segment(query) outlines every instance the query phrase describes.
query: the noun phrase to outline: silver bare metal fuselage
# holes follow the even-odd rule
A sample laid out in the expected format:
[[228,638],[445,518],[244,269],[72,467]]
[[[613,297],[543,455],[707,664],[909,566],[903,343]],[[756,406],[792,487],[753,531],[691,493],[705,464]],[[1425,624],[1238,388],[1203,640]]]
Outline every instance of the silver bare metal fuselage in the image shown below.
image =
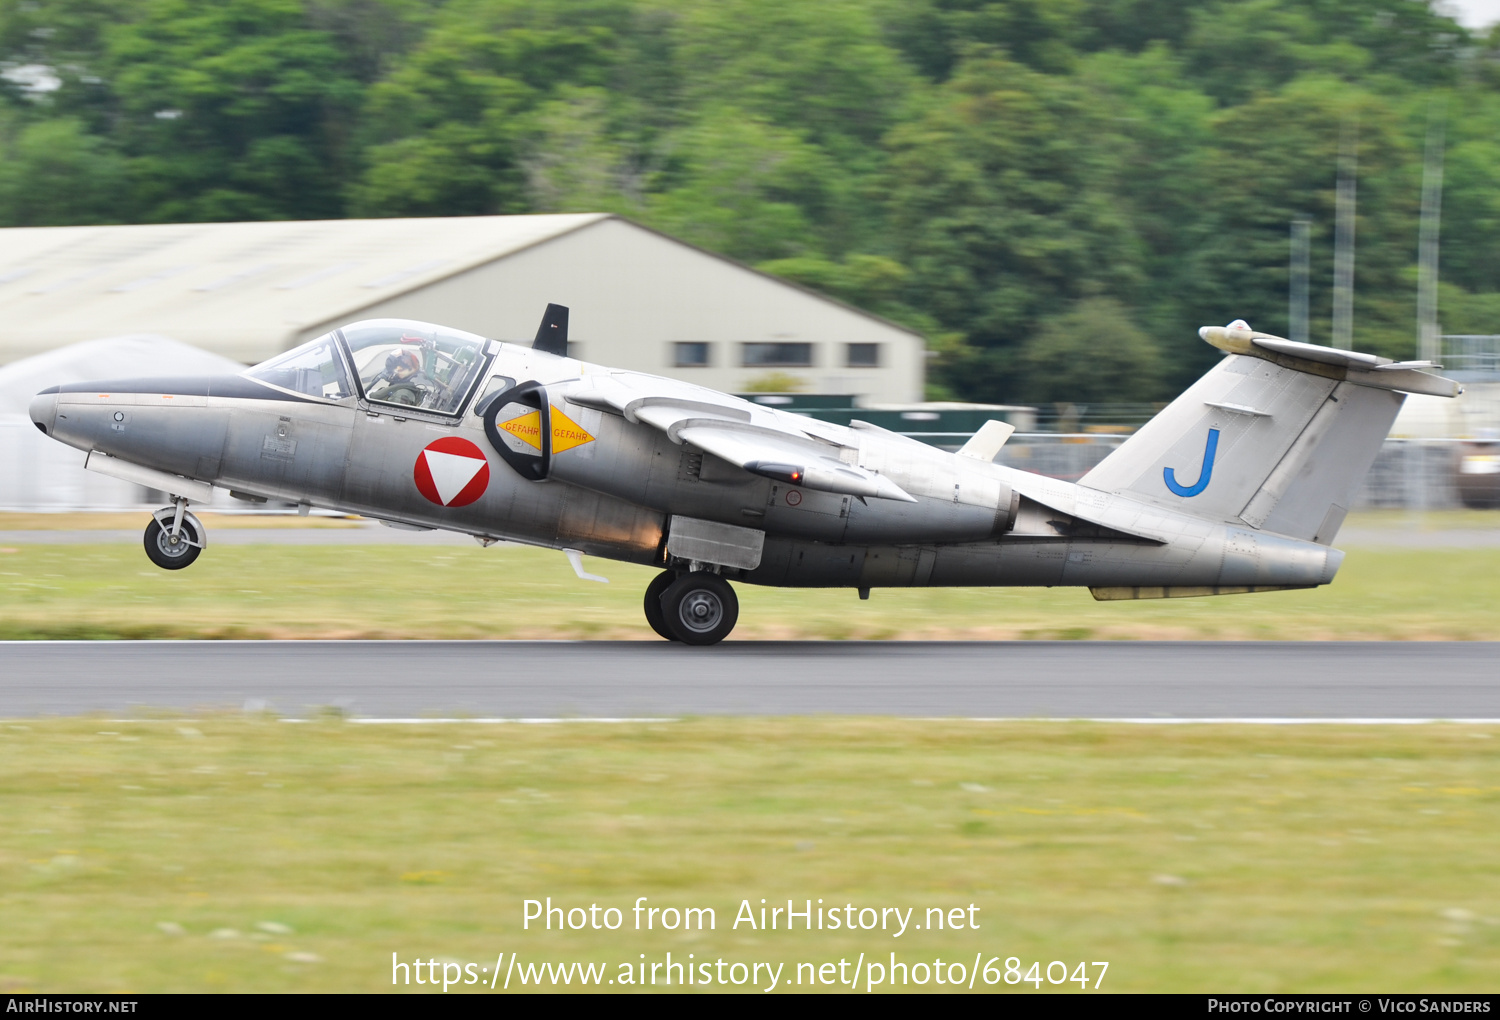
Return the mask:
[[[799,487],[749,473],[586,397],[592,384],[610,370],[510,345],[500,345],[487,374],[544,383],[549,404],[588,434],[591,440],[553,454],[547,481],[526,480],[497,455],[472,405],[458,418],[370,403],[351,397],[335,401],[304,397],[242,377],[70,386],[37,397],[31,416],[53,437],[74,447],[258,497],[304,503],[403,524],[539,545],[643,564],[662,563],[672,517],[696,518],[765,531],[759,567],[724,574],[750,583],[810,587],[1061,585],[1150,588],[1310,586],[1330,582],[1342,556],[1336,549],[1195,516],[937,450],[879,430],[817,424],[815,432],[841,460],[895,481],[915,502],[853,496]],[[432,442],[450,435],[469,441],[487,457],[489,477],[482,495],[465,506],[443,506],[421,495],[413,467]]]

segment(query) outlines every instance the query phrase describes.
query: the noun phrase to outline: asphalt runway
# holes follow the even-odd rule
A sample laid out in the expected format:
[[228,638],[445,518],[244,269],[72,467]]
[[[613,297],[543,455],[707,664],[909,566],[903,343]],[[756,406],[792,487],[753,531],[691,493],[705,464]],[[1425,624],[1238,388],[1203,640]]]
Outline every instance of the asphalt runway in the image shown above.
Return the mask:
[[355,718],[628,718],[697,715],[871,715],[908,717],[1313,720],[1500,719],[1500,643],[1126,642],[730,642],[705,650],[658,642],[12,642],[0,643],[0,717],[214,710],[272,711],[294,718],[334,709]]

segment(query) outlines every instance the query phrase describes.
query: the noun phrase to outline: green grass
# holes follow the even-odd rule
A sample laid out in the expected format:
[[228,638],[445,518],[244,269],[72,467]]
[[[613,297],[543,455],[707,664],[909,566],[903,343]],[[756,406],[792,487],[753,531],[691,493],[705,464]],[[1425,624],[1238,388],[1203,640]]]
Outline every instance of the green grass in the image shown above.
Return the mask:
[[[295,725],[264,718],[207,717],[186,721],[43,720],[0,727],[0,991],[389,990],[391,953],[489,965],[501,951],[529,960],[637,961],[641,955],[819,963],[899,952],[903,959],[1108,961],[1107,991],[1493,991],[1500,962],[1500,874],[1492,865],[1500,815],[1500,728],[1473,725],[1264,727],[826,720],[694,720],[657,724],[363,726],[332,720]],[[740,900],[913,907],[978,905],[978,932],[762,932],[730,927]],[[522,900],[550,896],[558,904],[626,908],[620,932],[521,931]],[[718,927],[702,934],[630,931],[628,907],[641,895],[654,905],[715,907]]]
[[[590,559],[589,568],[612,579],[609,586],[579,581],[560,553],[518,547],[412,546],[210,546],[195,565],[176,573],[152,567],[137,544],[0,547],[0,638],[232,638],[239,637],[508,638],[653,638],[641,617],[640,599],[652,569]],[[969,639],[1500,639],[1500,548],[1424,550],[1351,549],[1334,585],[1317,590],[1125,603],[1095,603],[1084,589],[880,589],[863,603],[850,590],[793,590],[740,585],[739,639],[957,638]]]
[[1371,509],[1352,512],[1346,519],[1343,526],[1350,529],[1373,529],[1429,532],[1451,530],[1481,530],[1492,531],[1500,527],[1500,511],[1473,509],[1410,510],[1406,509]]

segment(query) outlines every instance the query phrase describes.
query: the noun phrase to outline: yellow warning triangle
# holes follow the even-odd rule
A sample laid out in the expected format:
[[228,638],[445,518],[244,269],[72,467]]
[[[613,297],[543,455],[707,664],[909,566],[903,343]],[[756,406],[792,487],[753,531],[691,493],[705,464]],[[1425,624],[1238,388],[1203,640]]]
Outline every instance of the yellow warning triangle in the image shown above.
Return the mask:
[[529,413],[500,424],[500,428],[520,439],[540,452],[541,448],[540,439],[540,411],[531,411]]
[[593,441],[594,437],[554,406],[551,410],[552,440],[552,452],[556,454]]
[[[594,437],[554,406],[551,410],[552,428],[552,453],[560,453],[593,441]],[[500,428],[540,451],[540,411],[532,412],[499,424]]]

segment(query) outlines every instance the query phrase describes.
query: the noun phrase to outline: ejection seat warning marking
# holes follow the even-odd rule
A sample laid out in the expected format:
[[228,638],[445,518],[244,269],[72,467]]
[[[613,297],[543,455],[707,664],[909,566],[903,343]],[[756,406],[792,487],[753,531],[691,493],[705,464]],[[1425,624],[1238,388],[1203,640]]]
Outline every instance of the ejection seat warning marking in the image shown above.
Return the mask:
[[[552,452],[556,454],[593,441],[594,437],[554,406],[551,410],[552,430]],[[532,411],[498,425],[501,429],[513,435],[540,452],[540,411]]]
[[1173,493],[1182,497],[1192,497],[1204,492],[1210,481],[1220,432],[1219,428],[1211,428],[1208,434],[1202,463],[1197,481],[1189,487],[1177,482],[1174,469],[1170,467],[1164,468],[1163,477],[1167,488]]
[[449,436],[434,441],[425,448],[416,460],[413,477],[418,491],[431,502],[448,507],[458,507],[473,503],[485,493],[490,476],[489,465],[484,453],[473,443],[458,436]]

